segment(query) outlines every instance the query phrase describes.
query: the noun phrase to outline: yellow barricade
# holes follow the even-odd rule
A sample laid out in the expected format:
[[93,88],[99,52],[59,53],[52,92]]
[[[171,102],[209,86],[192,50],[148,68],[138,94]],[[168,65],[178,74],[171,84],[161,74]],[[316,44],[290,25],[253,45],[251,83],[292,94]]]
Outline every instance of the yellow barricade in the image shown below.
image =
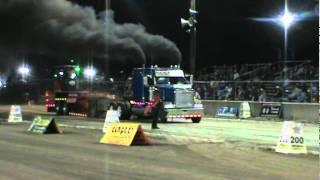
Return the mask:
[[111,123],[107,128],[106,133],[102,138],[99,143],[107,144],[122,145],[126,146],[135,145],[146,145],[150,144],[149,140],[148,139],[144,133],[143,129],[140,124],[132,123]]

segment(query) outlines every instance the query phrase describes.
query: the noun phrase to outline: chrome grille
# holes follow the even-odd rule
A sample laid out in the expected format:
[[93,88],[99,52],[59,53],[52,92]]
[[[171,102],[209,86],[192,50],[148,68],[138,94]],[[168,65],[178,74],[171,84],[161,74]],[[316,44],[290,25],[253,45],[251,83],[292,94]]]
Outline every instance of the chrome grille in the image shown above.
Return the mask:
[[194,98],[194,92],[192,91],[180,90],[176,90],[175,93],[175,103],[176,107],[180,108],[189,107],[193,107],[194,101],[193,96]]

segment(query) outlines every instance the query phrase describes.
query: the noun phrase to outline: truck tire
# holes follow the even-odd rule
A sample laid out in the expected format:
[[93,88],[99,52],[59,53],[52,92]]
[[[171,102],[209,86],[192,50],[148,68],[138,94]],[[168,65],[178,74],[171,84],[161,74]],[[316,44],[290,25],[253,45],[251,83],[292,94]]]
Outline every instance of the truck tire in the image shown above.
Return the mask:
[[56,105],[56,115],[63,115],[63,110],[62,112],[63,106],[64,105],[60,102],[57,102]]
[[88,113],[88,117],[97,117],[98,116],[97,113],[96,109],[91,107],[89,107]]
[[68,103],[67,105],[66,101],[64,104],[63,102],[63,108],[62,106],[63,110],[62,108],[63,114],[64,115],[69,115]]
[[167,123],[167,118],[166,117],[162,117],[161,119],[160,117],[161,122],[163,123]]
[[122,120],[129,120],[131,115],[131,113],[129,107],[128,107],[124,104],[120,103],[117,105],[117,109],[120,113],[120,115],[119,119]]
[[117,110],[117,105],[114,103],[110,103],[107,110]]
[[167,113],[168,112],[164,111],[164,109],[161,109],[159,113],[159,117],[162,123],[167,123]]
[[68,113],[69,109],[68,111],[68,106],[66,102],[60,102],[56,103],[56,115],[68,115],[69,111]]
[[89,105],[88,106],[87,113],[88,117],[93,117],[98,118],[97,107],[97,100],[95,99],[89,99],[88,102]]
[[200,123],[201,119],[202,118],[192,118],[192,122],[195,123]]

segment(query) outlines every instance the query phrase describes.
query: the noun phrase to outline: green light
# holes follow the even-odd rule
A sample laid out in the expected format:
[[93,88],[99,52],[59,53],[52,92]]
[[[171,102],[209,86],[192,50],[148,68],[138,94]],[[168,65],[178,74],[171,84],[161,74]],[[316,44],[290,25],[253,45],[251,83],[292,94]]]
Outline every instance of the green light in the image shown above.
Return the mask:
[[75,67],[75,70],[76,74],[80,74],[81,70],[80,66],[79,65]]

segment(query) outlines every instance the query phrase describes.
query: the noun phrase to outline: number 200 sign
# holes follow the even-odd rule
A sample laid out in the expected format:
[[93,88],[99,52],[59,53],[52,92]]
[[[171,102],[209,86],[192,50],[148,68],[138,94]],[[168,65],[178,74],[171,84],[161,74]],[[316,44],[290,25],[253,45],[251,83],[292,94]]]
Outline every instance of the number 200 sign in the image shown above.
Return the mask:
[[291,139],[291,143],[294,144],[303,144],[304,142],[304,138],[302,137],[297,137],[291,136],[290,139]]
[[307,152],[307,148],[305,144],[304,145],[305,141],[303,135],[303,126],[301,123],[297,123],[290,121],[285,121],[283,125],[281,138],[280,139],[278,143],[276,148],[276,152],[284,153],[301,154],[306,154]]
[[302,137],[297,137],[291,136],[290,139],[285,138],[281,138],[280,142],[283,143],[289,143],[290,142],[292,144],[303,144],[304,142],[304,138]]

